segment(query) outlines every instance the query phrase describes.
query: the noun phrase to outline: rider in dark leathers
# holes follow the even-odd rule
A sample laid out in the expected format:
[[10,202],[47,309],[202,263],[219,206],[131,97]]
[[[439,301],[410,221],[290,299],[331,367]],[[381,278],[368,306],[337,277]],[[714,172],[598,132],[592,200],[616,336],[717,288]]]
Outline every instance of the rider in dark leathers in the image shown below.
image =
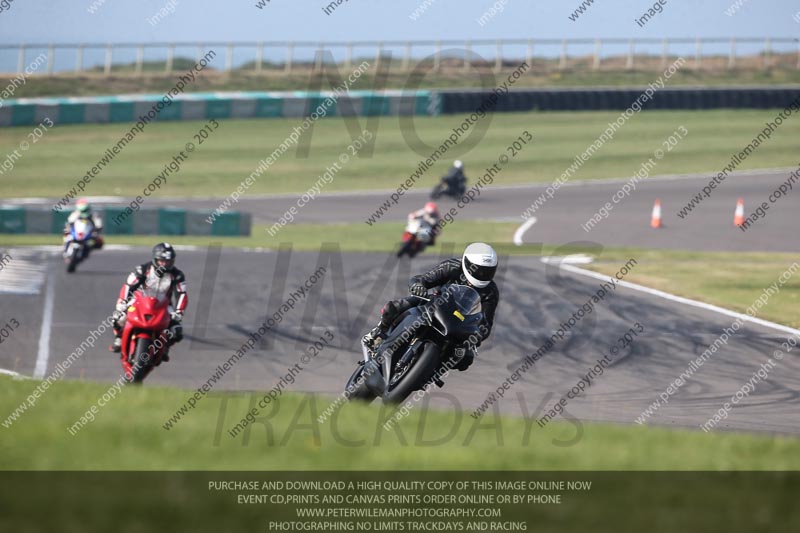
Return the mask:
[[495,311],[499,301],[499,291],[493,279],[497,264],[497,255],[490,245],[482,243],[473,243],[467,247],[461,259],[453,258],[444,261],[428,272],[412,277],[409,282],[409,291],[411,296],[388,302],[383,308],[380,323],[361,340],[372,351],[386,338],[388,330],[400,314],[423,302],[420,298],[428,294],[428,290],[448,284],[467,285],[477,291],[481,299],[481,309],[483,313],[483,320],[479,328],[479,334],[474,343],[467,347],[465,355],[455,368],[462,371],[468,369],[474,360],[475,350],[490,334],[493,326]]
[[456,160],[453,165],[442,178],[447,186],[447,192],[454,192],[466,188],[466,177],[463,170],[463,164],[460,160]]

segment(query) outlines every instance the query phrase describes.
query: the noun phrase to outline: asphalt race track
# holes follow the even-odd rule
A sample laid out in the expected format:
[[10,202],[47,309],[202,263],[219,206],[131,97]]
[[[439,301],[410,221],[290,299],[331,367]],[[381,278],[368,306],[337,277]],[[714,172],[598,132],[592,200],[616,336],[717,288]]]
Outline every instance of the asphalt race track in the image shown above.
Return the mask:
[[[750,215],[790,174],[790,169],[739,173],[729,177],[683,220],[676,215],[707,183],[712,174],[666,177],[651,177],[638,182],[631,195],[614,205],[611,198],[629,178],[586,182],[567,182],[535,214],[537,221],[524,235],[524,242],[553,244],[577,241],[589,241],[611,246],[720,251],[773,251],[794,252],[800,249],[800,233],[796,228],[796,214],[800,208],[800,191],[791,191],[772,205],[765,216],[744,233],[732,225],[737,198],[744,198],[746,215]],[[295,223],[365,222],[389,197],[390,191],[322,194],[299,210]],[[504,186],[498,181],[458,212],[458,219],[481,219],[523,222],[521,215],[550,184]],[[280,195],[265,197],[246,195],[234,208],[253,213],[255,223],[273,224],[297,201],[298,195]],[[420,186],[406,194],[380,220],[388,222],[402,222],[408,212],[419,208],[427,201],[429,190]],[[209,210],[218,208],[222,199],[154,199],[147,200],[152,207],[168,205]],[[581,227],[607,202],[612,202],[613,208],[608,217],[586,232]],[[663,228],[655,232],[649,226],[653,202],[661,199],[663,212]],[[3,203],[22,203],[51,207],[53,199],[7,200]],[[456,201],[444,199],[439,202],[443,213],[456,205]],[[122,198],[100,199],[100,203],[126,203]]]
[[[613,357],[613,363],[579,398],[568,401],[567,412],[578,419],[632,423],[734,319],[620,287],[611,293],[507,392],[498,406],[503,413],[541,416],[542,403],[552,404],[571,389],[637,321],[645,331],[628,347]],[[332,345],[307,364],[290,389],[338,395],[359,357],[358,338],[373,323],[384,300],[404,293],[408,274],[431,267],[438,258],[428,257],[399,263],[383,254],[321,254],[326,275],[272,332],[256,352],[243,358],[218,385],[220,389],[267,391],[293,366],[308,346],[328,329],[335,337]],[[320,254],[308,252],[252,252],[226,248],[217,256],[218,250],[179,250],[178,263],[189,279],[190,303],[186,318],[187,338],[173,349],[171,361],[156,369],[147,384],[168,384],[189,389],[198,388],[286,298],[317,269]],[[119,287],[131,267],[149,258],[149,249],[102,250],[68,276],[58,256],[45,250],[15,249],[8,251],[19,268],[29,264],[42,264],[40,285],[33,285],[29,294],[2,294],[2,322],[15,318],[21,325],[0,347],[0,368],[30,376],[46,360],[48,373],[86,338],[87,334],[111,313]],[[601,281],[546,265],[534,256],[503,259],[499,282],[502,296],[492,337],[481,348],[480,358],[468,372],[449,375],[446,387],[432,396],[431,405],[471,413],[513,370],[599,289]],[[696,427],[706,421],[764,364],[789,333],[748,323],[723,347],[650,419],[654,424]],[[735,408],[719,428],[800,434],[800,362],[792,352]],[[111,339],[110,331],[69,369],[66,377],[111,382],[121,374],[117,357],[105,349]],[[40,326],[47,317],[48,292],[53,300],[49,343]]]

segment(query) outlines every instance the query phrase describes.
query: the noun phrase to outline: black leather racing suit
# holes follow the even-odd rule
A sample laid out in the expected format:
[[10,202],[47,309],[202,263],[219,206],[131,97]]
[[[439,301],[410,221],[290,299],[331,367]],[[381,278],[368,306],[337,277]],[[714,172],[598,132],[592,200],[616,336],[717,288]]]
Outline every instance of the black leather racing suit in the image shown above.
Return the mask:
[[[409,286],[418,283],[429,289],[452,283],[471,287],[478,292],[481,299],[481,309],[483,313],[483,318],[479,330],[479,335],[475,347],[479,346],[490,334],[493,326],[495,312],[499,301],[499,290],[493,280],[485,288],[477,288],[471,285],[464,277],[460,258],[453,258],[444,261],[426,273],[414,276],[409,281]],[[414,296],[410,296],[388,302],[382,311],[380,329],[385,333],[397,317],[407,310],[419,304],[421,300]],[[468,350],[467,355],[457,369],[464,370],[470,366],[474,357],[473,350]]]
[[462,186],[465,187],[466,181],[466,177],[463,171],[463,169],[459,168],[451,167],[446,175],[441,179],[447,184],[448,192],[454,192],[459,190]]

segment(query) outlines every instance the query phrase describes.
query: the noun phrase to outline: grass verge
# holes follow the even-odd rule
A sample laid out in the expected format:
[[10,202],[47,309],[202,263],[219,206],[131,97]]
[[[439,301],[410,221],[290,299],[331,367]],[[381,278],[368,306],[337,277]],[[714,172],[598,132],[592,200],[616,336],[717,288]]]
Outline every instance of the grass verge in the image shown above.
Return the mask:
[[[226,432],[250,410],[251,398],[241,394],[210,394],[169,431],[163,424],[186,399],[187,391],[147,386],[126,388],[97,412],[95,419],[72,437],[68,430],[108,389],[108,385],[72,381],[55,383],[9,428],[1,427],[4,437],[0,443],[0,470],[263,470],[278,469],[431,470],[454,469],[547,470],[782,470],[796,468],[800,439],[777,436],[702,432],[683,430],[554,422],[541,429],[518,418],[486,416],[478,422],[465,413],[415,409],[393,429],[385,432],[382,425],[392,412],[385,407],[348,404],[328,421],[319,424],[316,417],[330,404],[331,398],[287,394],[253,426],[252,432],[232,438]],[[35,389],[34,381],[0,377],[0,414],[7,416]]]
[[[800,263],[796,254],[752,252],[702,252],[663,250],[624,249],[607,249],[602,252],[601,260],[589,265],[588,269],[610,275],[616,273],[620,264],[633,256],[639,263],[624,279],[629,281],[681,296],[698,300],[743,313],[796,262]],[[758,311],[757,317],[800,329],[800,275],[794,275],[783,285],[779,287],[779,292],[770,296],[767,304]]]
[[[681,125],[690,132],[659,164],[659,174],[717,172],[775,116],[774,110],[719,110],[715,111],[648,111],[634,116],[572,176],[573,180],[629,176]],[[536,112],[487,115],[489,130],[477,144],[474,138],[451,149],[416,182],[416,189],[431,189],[455,158],[465,159],[465,169],[473,184],[502,155],[510,155],[506,148],[527,129],[535,139],[519,152],[495,179],[497,185],[552,181],[573,164],[577,154],[583,153],[620,113],[616,112]],[[159,197],[201,196],[228,197],[280,144],[300,121],[287,119],[223,120],[213,135],[203,142],[155,194]],[[5,188],[15,196],[63,197],[131,127],[127,124],[57,125],[21,155],[3,177]],[[351,157],[323,190],[394,189],[415,171],[419,161],[427,158],[464,120],[460,115],[432,117],[376,117],[374,155]],[[118,195],[135,198],[192,140],[204,121],[151,123],[85,187],[85,196]],[[298,154],[295,146],[289,149],[248,189],[247,194],[305,192],[336,162],[351,142],[344,120],[332,118],[317,121],[312,130],[308,155]],[[741,170],[796,165],[796,139],[800,133],[800,121],[790,119],[741,165]],[[30,135],[28,126],[0,129],[0,154],[12,154]],[[408,146],[404,137],[416,133],[429,147],[417,153]],[[366,119],[360,118],[360,127],[366,127]]]

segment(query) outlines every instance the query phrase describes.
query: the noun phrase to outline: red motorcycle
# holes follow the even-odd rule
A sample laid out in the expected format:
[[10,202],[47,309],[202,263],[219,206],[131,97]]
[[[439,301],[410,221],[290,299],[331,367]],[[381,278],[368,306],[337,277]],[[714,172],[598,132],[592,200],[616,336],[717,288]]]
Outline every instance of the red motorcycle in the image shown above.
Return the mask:
[[402,243],[396,255],[399,258],[407,254],[410,258],[414,258],[417,254],[421,252],[430,244],[433,239],[433,229],[429,223],[421,218],[409,219],[402,238]]
[[157,292],[145,288],[136,292],[127,310],[127,320],[121,336],[121,361],[126,379],[132,383],[141,383],[154,367],[159,365],[166,351],[171,334],[169,328],[170,319],[169,308],[169,299],[161,296],[160,300]]

